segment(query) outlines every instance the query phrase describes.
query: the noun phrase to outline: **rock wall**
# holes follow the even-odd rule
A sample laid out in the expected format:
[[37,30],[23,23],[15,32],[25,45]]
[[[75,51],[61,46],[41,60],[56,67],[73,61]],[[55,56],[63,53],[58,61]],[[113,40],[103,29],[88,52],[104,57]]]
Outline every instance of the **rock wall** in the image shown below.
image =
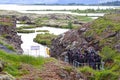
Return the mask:
[[[99,18],[96,20],[92,22],[82,25],[82,28],[81,28],[77,30],[71,30],[65,33],[60,35],[56,38],[52,40],[52,44],[50,49],[51,55],[52,57],[56,57],[57,58],[62,56],[66,54],[67,52],[67,50],[72,50],[75,54],[75,52],[77,49],[83,51],[89,48],[90,47],[94,48],[95,51],[101,51],[101,50],[104,46],[108,46],[118,51],[119,53],[120,51],[120,42],[119,44],[120,38],[120,29],[118,25],[119,25],[119,21],[117,20],[113,20],[111,19],[116,19],[120,14],[118,15],[117,13],[116,15],[114,14],[112,15],[110,14],[104,17]],[[107,23],[105,22],[104,21],[107,21],[107,19],[109,23]],[[101,20],[105,23],[100,23]],[[114,23],[112,22],[115,21]],[[111,18],[112,17],[114,18]],[[99,32],[100,31],[102,32]]]
[[23,51],[21,47],[22,41],[21,42],[21,37],[17,35],[16,26],[16,17],[14,16],[10,16],[2,15],[4,16],[0,16],[0,36],[4,38],[3,40],[8,44],[12,45],[17,53],[22,53]]
[[63,56],[66,52],[66,51],[70,49],[74,51],[77,49],[80,49],[85,47],[83,46],[88,46],[89,42],[86,42],[88,41],[84,38],[83,34],[86,30],[86,28],[82,28],[78,30],[71,30],[65,33],[60,35],[56,38],[52,40],[52,45],[50,51],[51,51],[51,55],[52,57],[56,57],[56,58],[62,55],[63,53]]

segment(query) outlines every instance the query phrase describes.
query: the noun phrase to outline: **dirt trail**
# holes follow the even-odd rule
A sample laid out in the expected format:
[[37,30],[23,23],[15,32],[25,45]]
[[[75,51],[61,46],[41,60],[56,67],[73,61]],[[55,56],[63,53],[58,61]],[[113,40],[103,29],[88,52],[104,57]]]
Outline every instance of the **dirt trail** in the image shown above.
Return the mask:
[[[22,65],[22,69],[21,67],[22,70],[26,70],[30,73],[28,74],[26,74],[21,77],[22,78],[16,79],[19,80],[79,80],[81,78],[80,74],[78,75],[76,71],[72,70],[72,67],[67,63],[60,61],[56,62],[50,62],[44,65],[42,70],[37,69],[32,67],[33,66],[27,65]],[[76,76],[77,74],[77,78]]]

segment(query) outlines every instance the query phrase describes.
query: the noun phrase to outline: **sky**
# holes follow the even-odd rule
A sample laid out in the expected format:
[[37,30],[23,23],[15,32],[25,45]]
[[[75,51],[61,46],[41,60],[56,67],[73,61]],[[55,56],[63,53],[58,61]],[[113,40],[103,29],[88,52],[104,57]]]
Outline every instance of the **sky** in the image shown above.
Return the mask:
[[[117,1],[115,0],[0,0],[0,3],[14,3],[27,4],[39,4],[43,3],[48,4],[56,4],[54,3],[63,4],[74,3],[87,4],[92,4],[99,3],[108,2]],[[120,0],[116,0],[119,1],[120,1]]]

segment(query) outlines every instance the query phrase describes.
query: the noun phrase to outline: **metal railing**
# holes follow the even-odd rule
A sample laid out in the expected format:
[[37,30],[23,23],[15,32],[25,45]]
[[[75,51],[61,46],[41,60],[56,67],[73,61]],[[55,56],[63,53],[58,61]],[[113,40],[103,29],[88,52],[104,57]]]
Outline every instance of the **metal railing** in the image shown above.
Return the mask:
[[73,66],[75,67],[88,66],[94,65],[96,68],[97,70],[98,66],[100,66],[100,70],[103,70],[104,68],[104,62],[98,62],[86,63],[81,63],[75,60],[73,62]]
[[[104,70],[104,64],[106,64],[102,61],[103,62],[97,62],[87,63],[83,62],[85,63],[81,63],[75,60],[74,59],[72,65],[75,67],[88,66],[94,65],[94,66],[98,68],[98,64],[100,66],[100,70]],[[68,57],[66,55],[64,61],[69,63]]]

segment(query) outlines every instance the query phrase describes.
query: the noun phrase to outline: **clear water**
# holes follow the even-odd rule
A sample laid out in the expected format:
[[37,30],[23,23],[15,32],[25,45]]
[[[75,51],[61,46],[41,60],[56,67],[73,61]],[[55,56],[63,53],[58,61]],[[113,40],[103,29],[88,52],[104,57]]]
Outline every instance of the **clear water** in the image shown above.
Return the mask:
[[[49,55],[47,53],[46,49],[47,47],[37,43],[33,42],[33,39],[37,36],[35,35],[42,33],[40,32],[37,32],[33,33],[26,34],[22,33],[18,33],[18,35],[20,35],[23,42],[23,44],[21,46],[24,52],[23,54],[31,55],[34,56],[38,56],[49,57]],[[67,29],[54,28],[50,27],[42,27],[38,28],[28,29],[29,30],[48,30],[49,32],[54,34],[57,35],[61,34],[69,30]],[[41,48],[38,50],[31,50],[31,46],[38,46]],[[18,25],[17,25],[18,27],[20,26]]]

